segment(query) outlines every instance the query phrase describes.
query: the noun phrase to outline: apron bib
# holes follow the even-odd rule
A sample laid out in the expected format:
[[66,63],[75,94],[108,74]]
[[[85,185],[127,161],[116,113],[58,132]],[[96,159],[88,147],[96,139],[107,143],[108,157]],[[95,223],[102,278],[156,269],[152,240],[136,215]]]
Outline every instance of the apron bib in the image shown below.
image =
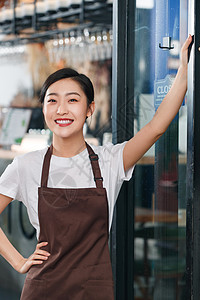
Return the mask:
[[95,188],[66,189],[60,188],[51,188],[47,187],[50,163],[52,153],[53,149],[52,144],[48,149],[44,159],[41,180],[41,187],[38,188],[38,211],[40,227],[40,231],[39,242],[47,241],[48,245],[42,248],[51,254],[49,258],[40,265],[32,266],[28,272],[20,300],[114,300],[112,271],[108,243],[108,206],[106,190],[103,187],[102,179],[97,156],[89,145],[86,143],[96,184]]

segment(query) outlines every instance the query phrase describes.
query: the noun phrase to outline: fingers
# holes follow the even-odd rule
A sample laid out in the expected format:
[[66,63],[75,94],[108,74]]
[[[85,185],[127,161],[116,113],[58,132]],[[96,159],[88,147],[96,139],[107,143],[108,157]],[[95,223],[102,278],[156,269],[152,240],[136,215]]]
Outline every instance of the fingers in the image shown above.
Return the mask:
[[32,254],[34,260],[40,259],[43,260],[47,260],[50,255],[50,253],[48,251],[40,249],[42,248],[40,247],[43,247],[47,245],[49,243],[47,242],[40,242],[42,243],[38,243],[36,247],[36,249],[33,254],[33,256]]
[[182,49],[183,51],[188,49],[189,46],[192,42],[192,36],[189,34],[188,38],[187,38],[182,47]]
[[30,268],[34,265],[38,265],[43,263],[44,260],[41,259],[37,260],[39,259],[34,259],[34,255],[31,255],[27,260],[26,258],[23,264],[19,269],[19,271],[18,269],[19,273],[24,274],[28,272]]
[[28,259],[23,259],[21,265],[18,270],[19,272],[23,274],[27,272],[33,265],[37,265],[41,264],[45,261],[47,261],[50,255],[50,254],[48,251],[40,249],[43,248],[41,247],[47,246],[48,242],[40,242],[42,243],[38,243],[34,252]]
[[45,253],[46,254],[35,252],[31,255],[31,259],[35,259],[35,260],[39,259],[43,260],[47,260],[50,255],[48,252],[47,254]]
[[40,242],[42,243],[38,243],[36,247],[35,253],[40,254],[45,256],[49,256],[51,254],[45,250],[41,250],[40,248],[46,246],[47,246],[48,242]]
[[35,250],[35,252],[34,253],[39,255],[49,257],[50,255],[50,253],[44,250]]
[[190,34],[184,43],[181,49],[181,57],[180,55],[181,61],[181,65],[186,67],[188,63],[191,49],[193,42],[193,38]]
[[45,246],[49,243],[47,242],[42,242],[37,244],[36,249],[32,255],[28,258],[28,262],[32,264],[30,265],[40,264],[42,263],[49,258],[50,254],[50,253],[45,250],[40,249],[40,248]]
[[37,244],[36,249],[40,249],[42,247],[47,246],[48,242],[41,242]]

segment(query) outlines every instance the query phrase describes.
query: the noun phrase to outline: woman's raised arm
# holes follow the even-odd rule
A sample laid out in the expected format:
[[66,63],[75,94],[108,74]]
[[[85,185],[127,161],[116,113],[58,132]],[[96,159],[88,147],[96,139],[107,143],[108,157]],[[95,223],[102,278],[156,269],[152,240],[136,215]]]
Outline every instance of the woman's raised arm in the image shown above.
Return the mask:
[[132,138],[127,142],[124,148],[123,155],[124,170],[126,171],[136,163],[145,153],[159,138],[167,129],[170,124],[178,112],[180,108],[187,90],[187,77],[188,55],[188,48],[192,41],[192,37],[190,34],[189,36],[183,45],[181,49],[180,62],[180,66],[172,86],[168,93],[163,100],[156,112],[152,120],[145,126]]

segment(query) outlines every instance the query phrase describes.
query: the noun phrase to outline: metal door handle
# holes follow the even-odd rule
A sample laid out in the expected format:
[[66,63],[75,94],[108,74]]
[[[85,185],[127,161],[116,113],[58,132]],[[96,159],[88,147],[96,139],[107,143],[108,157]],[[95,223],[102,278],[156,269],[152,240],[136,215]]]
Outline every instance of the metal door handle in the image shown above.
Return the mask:
[[169,50],[174,49],[174,45],[171,45],[171,37],[163,37],[163,44],[162,46],[160,42],[159,44],[159,48],[166,50]]

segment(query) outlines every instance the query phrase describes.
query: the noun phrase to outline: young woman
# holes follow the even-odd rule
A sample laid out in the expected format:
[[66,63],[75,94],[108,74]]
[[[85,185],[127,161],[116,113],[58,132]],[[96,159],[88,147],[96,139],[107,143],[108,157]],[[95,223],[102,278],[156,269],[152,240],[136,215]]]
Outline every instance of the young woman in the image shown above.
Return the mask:
[[176,115],[181,105],[187,89],[187,76],[188,48],[193,38],[189,36],[181,50],[181,63],[174,82],[169,92],[156,112],[152,120],[131,139],[121,144],[96,147],[88,145],[84,140],[83,127],[85,120],[93,114],[95,108],[93,87],[91,82],[86,76],[67,68],[59,70],[48,77],[42,88],[40,100],[43,104],[43,111],[46,123],[53,133],[53,141],[50,147],[19,156],[9,165],[0,180],[0,213],[14,199],[20,200],[26,205],[30,220],[37,231],[38,243],[34,252],[29,258],[24,258],[10,243],[4,233],[0,229],[0,254],[20,273],[28,272],[22,294],[21,299],[26,300],[44,299],[61,300],[79,300],[83,299],[114,300],[112,275],[108,245],[108,238],[115,202],[123,181],[130,179],[135,164],[166,130]]

